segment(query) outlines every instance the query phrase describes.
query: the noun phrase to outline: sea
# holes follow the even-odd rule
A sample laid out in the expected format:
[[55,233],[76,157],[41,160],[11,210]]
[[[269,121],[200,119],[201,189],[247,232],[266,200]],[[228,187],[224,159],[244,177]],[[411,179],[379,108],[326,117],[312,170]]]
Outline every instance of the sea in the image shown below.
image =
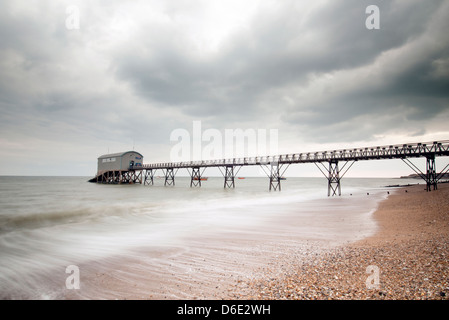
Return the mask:
[[[172,266],[168,261],[175,261],[178,255],[189,251],[201,256],[201,250],[213,250],[219,254],[227,242],[237,241],[233,251],[250,252],[259,238],[275,244],[277,235],[288,236],[289,241],[300,248],[301,242],[316,240],[330,246],[359,240],[372,234],[378,229],[372,214],[393,189],[385,186],[411,183],[416,185],[416,180],[381,178],[343,178],[342,183],[342,197],[327,197],[327,180],[323,178],[291,178],[281,181],[282,191],[269,191],[269,178],[251,177],[235,180],[235,189],[224,188],[224,177],[209,177],[200,187],[190,187],[190,177],[176,177],[174,186],[164,186],[164,180],[156,178],[152,186],[140,184],[112,185],[86,182],[91,177],[50,177],[0,176],[0,299],[107,299],[124,297],[120,293],[133,291],[126,272],[120,273],[119,286],[114,286],[113,293],[110,285],[101,285],[98,277],[101,266],[110,263],[110,270],[116,270],[120,267],[111,263],[131,261],[138,262],[144,251],[147,259],[144,265]],[[186,269],[179,268],[170,272],[174,278],[184,282]],[[163,282],[164,274],[159,268],[159,279],[153,279],[153,286]],[[187,294],[170,295],[167,288],[168,298],[190,298]],[[89,270],[89,276],[84,276],[83,270]],[[236,234],[245,235],[239,238]]]

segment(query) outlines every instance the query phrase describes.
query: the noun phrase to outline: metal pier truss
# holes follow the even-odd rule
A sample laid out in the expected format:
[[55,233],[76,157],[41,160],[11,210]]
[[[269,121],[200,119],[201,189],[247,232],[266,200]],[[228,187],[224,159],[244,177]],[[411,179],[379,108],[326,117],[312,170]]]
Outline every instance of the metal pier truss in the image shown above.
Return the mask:
[[[338,196],[341,196],[341,180],[343,177],[349,170],[356,161],[352,161],[349,167],[340,176],[340,170],[338,164],[338,160],[329,160],[329,166],[327,170],[326,166],[321,162],[319,163],[324,167],[324,172],[317,163],[314,163],[317,167],[323,174],[328,180],[328,196],[333,196],[337,195],[338,190]],[[342,168],[343,171],[344,169],[349,162],[350,161],[346,161]]]
[[192,167],[192,169],[191,173],[189,169],[187,169],[190,174],[191,178],[190,188],[191,187],[201,187],[201,182],[202,174],[204,173],[205,167],[202,172],[200,167]]
[[[341,181],[344,176],[357,161],[364,161],[394,159],[401,159],[427,183],[427,191],[436,190],[438,182],[449,170],[449,164],[438,173],[436,167],[435,157],[449,156],[449,140],[426,143],[419,143],[383,146],[336,150],[330,151],[287,154],[274,156],[266,156],[213,160],[147,164],[137,167],[130,167],[130,172],[134,172],[131,177],[119,172],[119,179],[116,173],[103,174],[99,179],[97,175],[97,182],[110,181],[130,181],[142,183],[142,174],[136,175],[136,171],[145,171],[145,184],[152,185],[155,171],[161,169],[164,173],[166,186],[174,186],[177,169],[188,168],[191,178],[190,187],[201,187],[201,178],[206,168],[213,167],[218,167],[224,178],[224,188],[235,188],[235,177],[240,169],[244,166],[260,166],[269,178],[269,190],[280,191],[282,178],[288,167],[292,164],[314,163],[328,180],[328,196],[341,196]],[[426,158],[427,162],[425,173],[418,168],[412,161],[413,158]],[[338,166],[343,163],[342,167]]]
[[113,184],[133,184],[137,183],[142,184],[142,170],[114,170],[112,171],[106,171],[101,173],[96,176],[93,180],[98,183]]
[[165,177],[165,181],[164,185],[167,186],[175,186],[175,174],[177,173],[178,169],[177,167],[176,171],[174,171],[175,167],[173,166],[171,166],[161,170],[164,172]]
[[236,172],[234,170],[235,165],[225,165],[224,168],[224,173],[221,168],[222,167],[218,167],[220,171],[224,177],[224,188],[235,188],[235,177],[238,173],[242,167],[243,166],[238,166],[238,168]]
[[144,185],[154,185],[154,175],[156,171],[156,169],[147,169],[149,170],[145,170],[145,174]]
[[[281,181],[284,174],[290,165],[291,164],[279,164],[278,162],[274,162],[267,165],[261,165],[262,170],[263,170],[268,177],[269,179],[269,190],[278,191],[276,190],[281,191]],[[282,172],[282,168],[285,166],[284,170]]]

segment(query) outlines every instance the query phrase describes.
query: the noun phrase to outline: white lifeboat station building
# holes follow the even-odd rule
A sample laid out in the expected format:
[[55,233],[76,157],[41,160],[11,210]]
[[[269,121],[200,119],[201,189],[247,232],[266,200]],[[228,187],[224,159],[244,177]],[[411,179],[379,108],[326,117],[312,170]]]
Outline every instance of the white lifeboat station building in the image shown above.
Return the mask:
[[142,183],[142,170],[135,170],[142,167],[143,161],[143,155],[135,151],[127,151],[123,152],[103,155],[98,158],[97,172],[96,177],[88,181],[93,182],[116,184],[120,184],[125,183],[129,184],[134,183]]

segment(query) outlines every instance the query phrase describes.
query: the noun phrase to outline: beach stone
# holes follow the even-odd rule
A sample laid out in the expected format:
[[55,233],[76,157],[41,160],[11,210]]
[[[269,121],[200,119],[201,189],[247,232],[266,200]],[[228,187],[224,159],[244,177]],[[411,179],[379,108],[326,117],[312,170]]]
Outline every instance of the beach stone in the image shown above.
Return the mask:
[[[295,252],[295,259],[291,260],[291,255],[279,255],[279,260],[269,268],[255,275],[248,285],[249,296],[258,296],[264,299],[342,299],[346,300],[355,299],[405,299],[409,300],[426,299],[448,299],[449,281],[447,274],[449,263],[449,184],[439,186],[438,192],[423,192],[417,187],[407,188],[407,196],[399,190],[391,193],[387,200],[383,201],[374,215],[380,226],[379,231],[371,237],[352,243],[332,248],[316,250],[312,248],[303,252]],[[367,288],[366,281],[368,276],[365,272],[368,265],[376,265],[379,269],[380,291]],[[246,295],[240,295],[241,299],[245,299]]]

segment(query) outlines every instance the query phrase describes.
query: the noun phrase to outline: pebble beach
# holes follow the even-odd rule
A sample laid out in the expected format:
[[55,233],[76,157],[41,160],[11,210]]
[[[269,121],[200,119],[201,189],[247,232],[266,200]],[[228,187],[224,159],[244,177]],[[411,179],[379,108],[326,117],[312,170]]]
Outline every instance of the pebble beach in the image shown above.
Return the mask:
[[449,184],[438,184],[438,190],[426,192],[423,185],[418,185],[391,189],[388,199],[381,203],[374,215],[379,227],[374,235],[359,241],[332,248],[328,250],[311,250],[303,252],[291,252],[281,256],[274,262],[257,271],[250,280],[239,281],[226,299],[284,300],[406,300],[449,300]]
[[[67,274],[63,267],[56,273],[42,273],[41,277],[20,278],[28,285],[16,291],[6,287],[1,291],[4,299],[27,299],[31,297],[74,300],[83,299],[216,300],[394,300],[402,299],[449,300],[449,184],[438,184],[438,189],[426,193],[424,184],[397,188],[383,188],[379,191],[348,196],[298,202],[279,210],[278,214],[267,216],[257,224],[243,225],[236,229],[234,220],[221,232],[204,228],[202,233],[184,235],[179,242],[171,246],[141,246],[142,238],[124,254],[117,254],[91,260],[80,260],[76,250],[68,251],[65,246],[60,249],[77,265],[82,272],[80,290],[57,289],[66,283]],[[60,228],[83,226],[83,230],[91,224],[87,223],[63,224]],[[34,296],[30,284],[43,293]],[[19,275],[24,274],[20,264],[16,263]],[[101,226],[111,227],[110,221],[103,221]],[[47,255],[43,254],[38,261],[45,262]],[[48,231],[43,238],[48,247]],[[59,230],[54,226],[45,230]],[[48,258],[56,258],[53,252]],[[253,215],[259,217],[263,211]],[[221,211],[214,211],[214,217]],[[133,239],[129,233],[126,238]],[[26,235],[31,233],[28,227]]]

